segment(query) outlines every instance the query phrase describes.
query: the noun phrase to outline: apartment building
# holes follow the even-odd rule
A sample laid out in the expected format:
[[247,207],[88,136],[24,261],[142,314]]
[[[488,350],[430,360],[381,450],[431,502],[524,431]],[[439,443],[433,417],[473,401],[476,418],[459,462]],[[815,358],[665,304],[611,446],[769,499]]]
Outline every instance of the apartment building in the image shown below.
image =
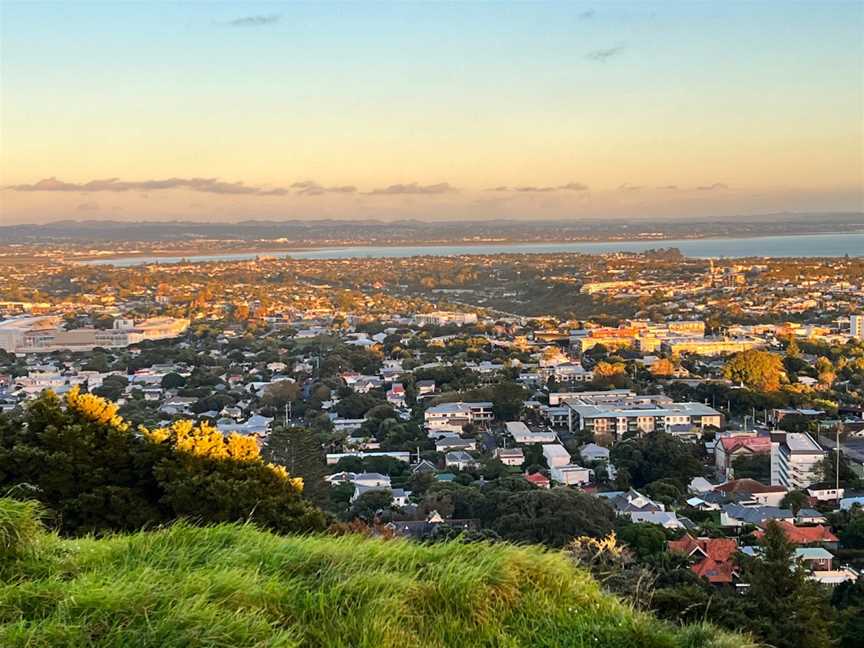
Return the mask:
[[864,341],[864,314],[850,315],[850,336]]
[[431,407],[424,413],[425,424],[430,434],[458,434],[466,424],[486,425],[494,419],[491,402],[453,402]]
[[808,433],[792,433],[776,432],[771,434],[771,484],[783,486],[790,490],[800,490],[822,481],[821,464],[827,454]]
[[664,396],[634,396],[613,401],[586,399],[580,398],[565,402],[570,411],[568,428],[572,432],[576,430],[602,435],[611,435],[620,438],[628,434],[642,435],[655,431],[671,432],[683,428],[694,428],[703,429],[707,427],[722,429],[725,423],[724,415],[708,405],[691,402],[677,403]]

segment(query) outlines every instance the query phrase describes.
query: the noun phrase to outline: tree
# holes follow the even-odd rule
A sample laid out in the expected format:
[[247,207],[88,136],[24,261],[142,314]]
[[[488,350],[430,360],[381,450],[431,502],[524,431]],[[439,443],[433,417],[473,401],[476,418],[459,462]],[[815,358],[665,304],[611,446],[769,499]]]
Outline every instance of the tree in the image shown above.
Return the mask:
[[[839,538],[843,547],[850,549],[864,549],[864,511],[857,510],[852,512],[849,522],[839,534]],[[864,599],[861,603],[864,604]]]
[[261,399],[263,405],[279,409],[284,408],[287,404],[295,402],[299,399],[300,389],[296,382],[285,380],[281,380],[271,384],[265,389]]
[[492,390],[493,411],[496,417],[500,420],[512,420],[518,418],[527,394],[524,388],[516,383],[509,381],[503,381],[495,384]]
[[392,491],[383,489],[379,490],[377,489],[368,491],[362,494],[354,501],[349,512],[350,518],[361,518],[370,524],[376,517],[384,521],[392,511]]
[[693,445],[685,443],[664,432],[656,431],[641,437],[633,438],[617,444],[611,450],[610,461],[616,468],[621,476],[637,489],[658,480],[673,480],[680,491],[684,491],[692,478],[702,473],[702,464]]
[[660,377],[669,377],[673,375],[676,368],[674,364],[671,360],[665,358],[661,358],[651,365],[650,371],[653,376]]
[[618,363],[612,363],[604,361],[599,361],[594,368],[593,385],[600,387],[612,387],[621,388],[626,387],[629,382],[626,372],[626,368],[624,364]]
[[593,496],[570,489],[558,488],[548,490],[535,488],[527,492],[510,495],[496,506],[496,518],[492,527],[502,538],[515,542],[541,543],[554,547],[562,547],[575,537],[582,536],[600,537],[608,534],[612,529],[615,516],[610,507],[603,501]]
[[780,503],[781,508],[786,508],[791,509],[794,515],[797,515],[800,510],[808,504],[809,500],[809,496],[804,491],[798,490],[791,490],[782,499]]
[[65,534],[98,533],[117,530],[129,530],[165,523],[181,516],[203,522],[252,521],[280,532],[321,530],[324,526],[325,516],[302,498],[302,480],[289,476],[285,468],[264,462],[253,439],[232,435],[227,438],[210,425],[179,420],[167,428],[133,430],[132,426],[117,414],[117,405],[74,388],[67,393],[64,407],[53,393],[47,392],[30,404],[20,420],[0,416],[0,487],[28,484],[34,488],[34,496],[54,512],[59,530]]
[[748,350],[732,355],[724,367],[724,377],[736,383],[741,383],[748,387],[760,391],[775,391],[779,389],[784,367],[780,356],[767,352],[756,350]]
[[767,643],[778,648],[826,648],[831,646],[830,629],[831,612],[827,597],[816,582],[809,579],[807,570],[794,560],[794,548],[788,540],[781,526],[775,521],[770,521],[761,542],[762,546],[761,556],[750,564],[747,575],[750,585],[749,599],[756,614],[751,619],[751,628]]
[[770,455],[766,454],[757,454],[755,455],[744,455],[734,458],[732,464],[734,475],[736,479],[753,479],[765,483],[770,482]]
[[329,487],[324,478],[327,472],[321,445],[313,432],[307,428],[278,426],[272,430],[262,451],[262,457],[268,462],[282,466],[292,475],[303,479],[305,498],[322,506],[327,499]]
[[176,389],[185,386],[187,381],[183,376],[176,372],[171,372],[162,377],[161,386],[164,389]]

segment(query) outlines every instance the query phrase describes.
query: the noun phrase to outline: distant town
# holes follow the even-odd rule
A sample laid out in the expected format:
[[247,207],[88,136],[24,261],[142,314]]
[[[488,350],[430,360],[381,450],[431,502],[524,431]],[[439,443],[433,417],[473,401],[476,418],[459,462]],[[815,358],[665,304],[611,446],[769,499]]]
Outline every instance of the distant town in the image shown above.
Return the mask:
[[[66,263],[58,259],[4,264],[0,287],[0,410],[13,421],[48,393],[74,399],[87,392],[117,406],[118,417],[154,430],[188,420],[211,427],[224,437],[250,439],[262,456],[304,480],[304,494],[340,525],[385,537],[402,536],[425,542],[457,535],[564,546],[574,537],[615,531],[635,548],[640,569],[665,556],[675,558],[664,579],[686,572],[696,579],[695,605],[706,614],[717,595],[748,589],[747,561],[758,560],[768,523],[777,522],[811,580],[829,589],[860,582],[864,491],[864,257],[712,260],[684,257],[678,250],[659,248],[634,254],[526,254],[320,260],[276,258],[121,267]],[[673,619],[683,611],[671,603],[657,612]],[[657,585],[656,595],[672,596],[677,585]]]

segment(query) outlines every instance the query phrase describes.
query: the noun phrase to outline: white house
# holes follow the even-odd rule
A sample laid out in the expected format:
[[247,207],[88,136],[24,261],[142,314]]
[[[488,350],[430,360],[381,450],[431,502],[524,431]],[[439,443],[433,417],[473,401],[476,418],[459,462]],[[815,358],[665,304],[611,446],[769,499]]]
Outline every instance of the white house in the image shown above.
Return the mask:
[[574,464],[567,464],[563,465],[558,465],[550,467],[550,475],[552,480],[560,484],[581,486],[590,482],[590,470]]
[[543,455],[547,463],[550,468],[566,466],[571,463],[571,456],[564,447],[559,444],[543,444],[542,449]]

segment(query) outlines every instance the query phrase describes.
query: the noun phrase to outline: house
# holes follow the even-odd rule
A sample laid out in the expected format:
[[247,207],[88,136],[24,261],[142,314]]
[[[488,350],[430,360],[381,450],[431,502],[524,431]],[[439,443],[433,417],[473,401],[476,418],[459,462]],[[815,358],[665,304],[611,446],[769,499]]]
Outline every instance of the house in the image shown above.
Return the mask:
[[422,459],[416,464],[411,467],[412,474],[421,474],[423,473],[434,474],[437,472],[437,468],[434,463],[426,459]]
[[570,486],[571,485],[580,486],[590,483],[590,470],[577,465],[569,464],[550,466],[550,474],[552,481],[561,484]]
[[400,409],[406,407],[406,396],[404,386],[400,383],[394,383],[388,391],[387,390],[386,397],[387,401],[395,408],[399,408]]
[[610,450],[595,443],[588,443],[579,449],[580,458],[584,463],[589,464],[596,462],[609,462]]
[[522,448],[497,448],[495,452],[495,457],[507,466],[521,466],[524,462],[525,458]]
[[713,484],[703,477],[699,476],[693,478],[688,486],[688,491],[693,494],[697,495],[708,492],[713,491],[716,485]]
[[713,488],[714,492],[729,496],[738,495],[737,500],[764,506],[778,506],[787,493],[787,489],[782,486],[767,486],[756,480],[745,478],[728,481]]
[[695,538],[688,533],[681,538],[667,542],[667,547],[670,552],[676,552],[684,554],[692,561],[691,570],[698,575],[706,579],[713,584],[731,584],[738,576],[735,559],[738,548],[737,540],[730,538],[709,538],[703,537]]
[[437,452],[446,452],[452,450],[456,450],[473,451],[477,449],[477,443],[475,439],[468,439],[452,436],[446,436],[435,441],[435,448]]
[[557,439],[556,433],[550,430],[534,432],[530,430],[526,424],[520,421],[509,421],[505,423],[505,428],[508,434],[512,436],[515,442],[521,444],[554,443]]
[[842,487],[837,489],[835,484],[830,484],[822,482],[809,486],[806,490],[808,495],[812,498],[818,501],[825,502],[840,501],[843,497],[846,490]]
[[[810,526],[798,526],[786,521],[779,521],[778,524],[783,531],[788,541],[792,544],[801,546],[818,545],[829,547],[836,547],[839,539],[833,533],[830,528],[822,525]],[[761,539],[765,533],[763,530],[759,530],[754,533],[755,537]]]
[[652,512],[665,511],[665,506],[652,500],[631,488],[629,491],[618,491],[614,492],[598,493],[598,496],[604,498],[609,502],[619,515],[625,515],[629,517],[631,513],[638,512]]
[[441,404],[427,409],[424,414],[425,424],[430,434],[441,433],[460,433],[464,426],[469,424],[486,425],[494,419],[491,402],[455,402]]
[[353,503],[365,493],[375,491],[390,492],[392,497],[391,506],[402,508],[408,505],[411,492],[400,488],[396,489],[374,486],[367,486],[356,483],[354,492],[349,501]]
[[771,441],[770,437],[748,436],[741,436],[731,436],[720,438],[715,447],[715,464],[718,471],[722,474],[729,474],[735,459],[760,455],[771,456]]
[[534,485],[542,488],[549,489],[551,484],[550,480],[546,476],[541,473],[532,473],[525,475],[525,479]]
[[571,463],[571,456],[564,447],[559,444],[544,444],[542,447],[542,452],[547,464],[550,468],[563,466]]
[[728,527],[740,527],[748,525],[752,525],[759,526],[770,520],[783,520],[790,521],[795,518],[791,510],[778,508],[773,506],[762,506],[748,507],[737,504],[727,504],[721,508],[721,526]]
[[479,520],[473,519],[445,519],[436,511],[432,511],[425,520],[413,521],[395,521],[387,524],[395,535],[417,539],[423,539],[434,538],[445,529],[449,532],[454,530],[463,532],[476,530],[480,527]]
[[823,571],[831,571],[832,567],[833,554],[821,547],[800,547],[795,549],[795,558],[803,563],[808,570],[812,572]]
[[466,452],[461,450],[445,453],[445,464],[447,468],[455,468],[461,470],[465,470],[476,467],[477,461],[471,455]]
[[431,395],[435,393],[436,385],[435,380],[420,380],[415,383],[416,393],[418,398]]
[[682,520],[678,518],[676,512],[658,511],[635,511],[628,514],[633,523],[642,523],[659,525],[667,529],[682,529],[686,528]]

